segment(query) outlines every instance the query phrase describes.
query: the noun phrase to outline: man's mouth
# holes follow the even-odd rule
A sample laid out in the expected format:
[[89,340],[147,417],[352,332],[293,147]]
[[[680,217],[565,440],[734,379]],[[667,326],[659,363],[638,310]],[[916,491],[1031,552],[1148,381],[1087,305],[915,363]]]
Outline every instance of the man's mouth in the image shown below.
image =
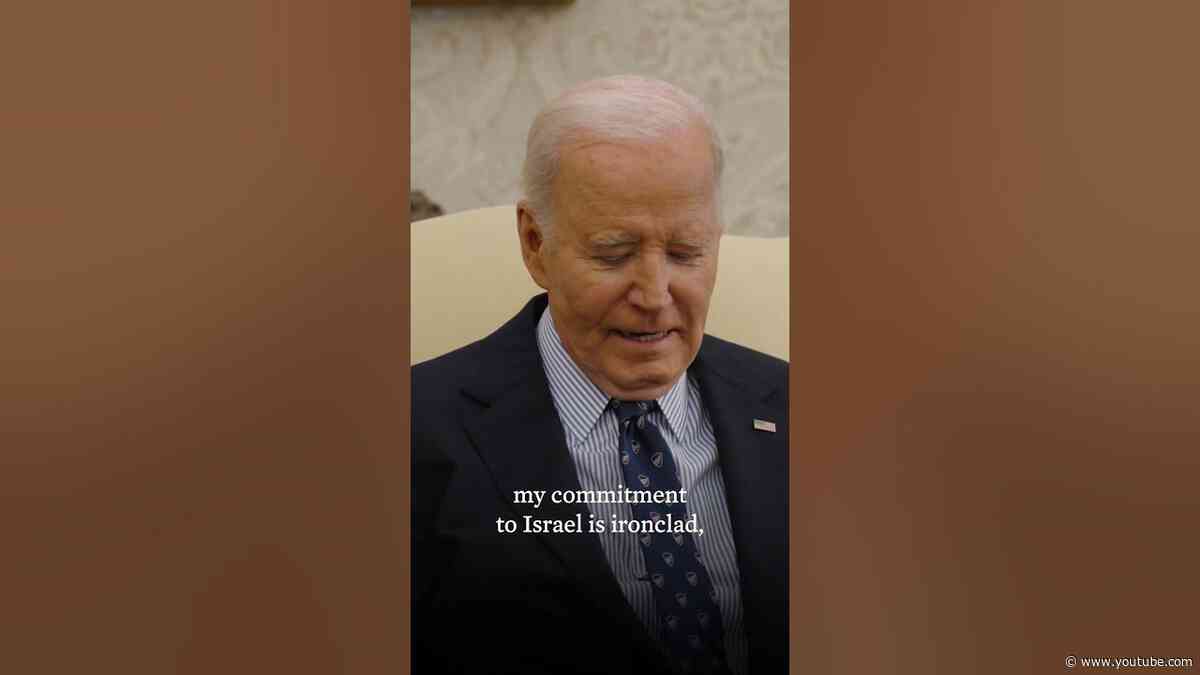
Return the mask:
[[666,330],[655,332],[645,332],[623,331],[617,330],[616,333],[626,339],[638,342],[649,343],[657,342],[666,338],[672,331]]

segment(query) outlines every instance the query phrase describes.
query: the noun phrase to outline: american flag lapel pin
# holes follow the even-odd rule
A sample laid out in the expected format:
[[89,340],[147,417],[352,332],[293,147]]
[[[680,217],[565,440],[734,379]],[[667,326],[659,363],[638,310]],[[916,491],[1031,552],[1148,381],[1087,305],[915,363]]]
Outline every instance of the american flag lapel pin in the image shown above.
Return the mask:
[[774,433],[776,432],[776,426],[774,422],[765,420],[755,419],[753,421],[753,428],[756,430]]

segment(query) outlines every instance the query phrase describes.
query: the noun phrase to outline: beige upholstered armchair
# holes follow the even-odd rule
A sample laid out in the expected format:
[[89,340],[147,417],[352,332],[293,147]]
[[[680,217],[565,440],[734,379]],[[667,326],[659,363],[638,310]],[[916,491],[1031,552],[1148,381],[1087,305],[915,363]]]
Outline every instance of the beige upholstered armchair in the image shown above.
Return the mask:
[[[516,224],[516,207],[508,205],[462,212],[415,222],[411,227],[411,360],[414,364],[442,354],[488,335],[520,310],[527,300],[541,291],[530,278],[522,262]],[[788,240],[725,235],[722,239],[716,287],[711,304],[705,332],[784,359],[788,359]]]

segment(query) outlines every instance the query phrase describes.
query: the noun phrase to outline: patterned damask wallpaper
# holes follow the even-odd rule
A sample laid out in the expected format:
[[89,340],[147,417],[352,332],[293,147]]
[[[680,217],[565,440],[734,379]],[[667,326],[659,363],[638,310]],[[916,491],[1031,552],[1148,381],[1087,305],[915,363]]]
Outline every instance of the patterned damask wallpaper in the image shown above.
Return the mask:
[[726,143],[727,161],[723,200],[729,233],[785,237],[788,233],[788,149],[789,21],[787,0],[578,0],[562,6],[521,6],[413,7],[411,12],[412,50],[411,87],[412,185],[450,212],[515,202],[519,196],[519,175],[528,125],[543,103],[574,83],[608,74],[635,73],[667,79],[698,96],[707,104]]

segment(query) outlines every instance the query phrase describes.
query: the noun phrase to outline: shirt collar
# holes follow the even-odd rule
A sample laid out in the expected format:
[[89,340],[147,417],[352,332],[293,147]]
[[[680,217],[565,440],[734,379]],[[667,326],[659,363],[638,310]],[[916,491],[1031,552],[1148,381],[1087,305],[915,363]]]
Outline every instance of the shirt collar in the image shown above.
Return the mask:
[[[605,411],[610,398],[586,376],[567,352],[556,329],[548,306],[543,312],[537,327],[537,342],[553,399],[570,444],[574,446],[590,434]],[[692,432],[687,419],[689,388],[689,379],[686,375],[680,377],[664,395],[657,400],[671,432],[678,438],[683,438]]]

